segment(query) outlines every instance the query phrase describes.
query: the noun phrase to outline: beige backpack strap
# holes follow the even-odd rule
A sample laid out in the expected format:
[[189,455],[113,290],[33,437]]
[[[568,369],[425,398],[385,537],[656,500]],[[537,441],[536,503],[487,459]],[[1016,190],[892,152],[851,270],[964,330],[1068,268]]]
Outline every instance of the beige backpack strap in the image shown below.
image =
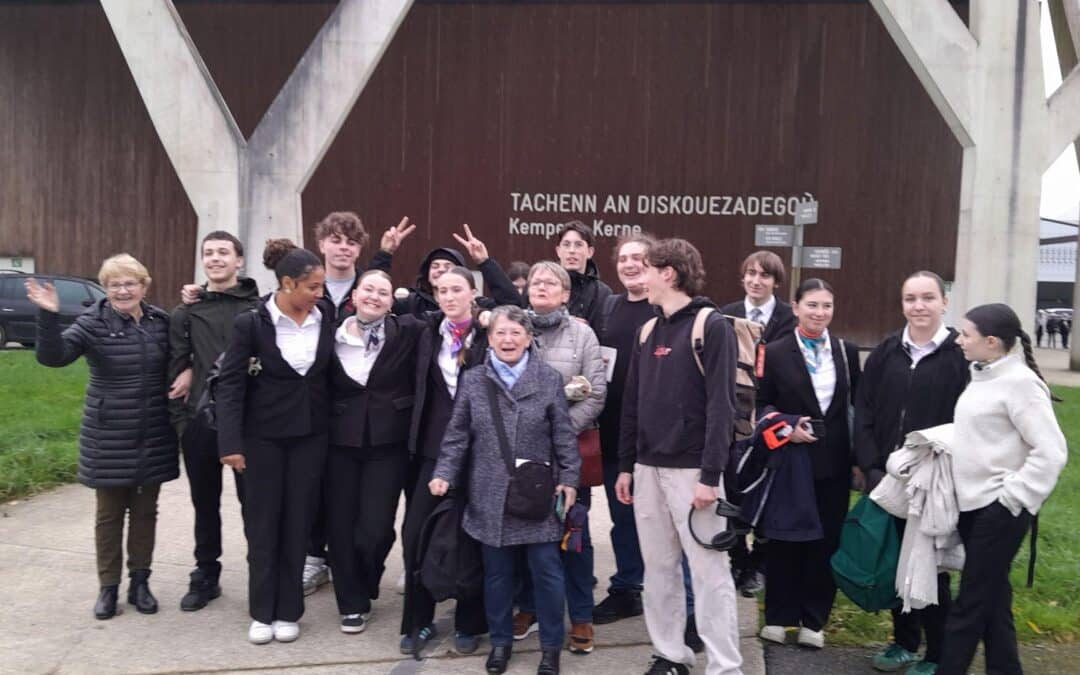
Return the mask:
[[705,328],[708,317],[716,309],[709,307],[704,307],[699,310],[695,317],[691,333],[691,343],[694,358],[701,373],[704,377],[705,370],[701,355],[704,353],[704,344]]
[[641,327],[639,333],[639,345],[643,345],[648,339],[656,325],[658,318],[654,317],[644,323]]

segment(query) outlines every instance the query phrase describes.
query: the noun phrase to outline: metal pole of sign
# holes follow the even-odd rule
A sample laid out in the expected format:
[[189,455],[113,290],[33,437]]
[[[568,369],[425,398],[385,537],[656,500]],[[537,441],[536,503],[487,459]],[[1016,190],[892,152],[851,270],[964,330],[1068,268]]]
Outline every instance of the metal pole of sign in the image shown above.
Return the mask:
[[794,302],[796,291],[801,282],[802,251],[804,240],[804,226],[796,215],[793,233],[793,243],[791,251],[790,278],[790,290],[788,298],[788,302]]

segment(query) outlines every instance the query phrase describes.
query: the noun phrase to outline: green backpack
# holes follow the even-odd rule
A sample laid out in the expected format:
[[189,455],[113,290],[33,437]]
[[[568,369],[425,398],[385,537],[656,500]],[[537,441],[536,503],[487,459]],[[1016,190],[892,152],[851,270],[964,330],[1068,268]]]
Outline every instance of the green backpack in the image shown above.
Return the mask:
[[900,545],[897,529],[892,516],[863,494],[848,513],[841,531],[839,548],[832,556],[830,562],[834,579],[837,586],[848,598],[862,609],[872,612],[895,607],[899,601],[895,588],[895,583]]

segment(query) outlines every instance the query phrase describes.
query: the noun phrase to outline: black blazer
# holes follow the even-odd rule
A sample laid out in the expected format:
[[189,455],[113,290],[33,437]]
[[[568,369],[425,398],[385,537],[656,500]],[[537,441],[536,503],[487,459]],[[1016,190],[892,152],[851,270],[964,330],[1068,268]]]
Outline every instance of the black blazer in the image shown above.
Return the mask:
[[[303,377],[284,360],[276,343],[276,330],[265,304],[273,298],[272,294],[261,299],[256,308],[237,316],[224,357],[216,389],[219,455],[245,454],[244,439],[251,436],[267,439],[301,437],[326,432],[329,403],[328,371],[333,351],[333,336],[336,322],[333,304],[324,298],[317,304],[323,316],[315,361]],[[257,375],[249,375],[250,358],[258,358],[261,369]]]
[[[424,313],[423,319],[427,324],[428,330],[418,342],[415,373],[415,396],[408,438],[410,454],[414,456],[419,454],[431,457],[432,451],[425,452],[421,436],[441,438],[449,421],[454,402],[449,396],[437,359],[443,338],[438,329],[445,316],[441,311]],[[467,351],[463,365],[459,370],[459,376],[468,369],[484,363],[488,346],[486,329],[474,324],[473,342]],[[432,384],[443,387],[441,392],[432,390]]]
[[398,317],[390,315],[386,317],[384,325],[384,343],[375,361],[365,387],[359,384],[349,376],[335,353],[331,364],[330,377],[332,402],[329,429],[330,444],[360,448],[404,443],[409,439],[410,423],[414,401],[416,358],[419,344],[427,333],[428,325],[424,320],[410,315]]
[[[840,350],[840,339],[830,335],[832,353],[836,366],[836,387],[828,410],[821,411],[803,355],[797,343],[795,333],[791,332],[766,347],[764,376],[759,380],[756,403],[756,411],[758,419],[773,411],[825,420],[826,437],[810,445],[809,449],[815,480],[848,475],[854,463],[850,445],[847,414],[849,398],[847,380],[844,368],[845,361]],[[860,369],[858,349],[853,343],[845,341],[847,361],[851,366],[850,381],[857,392]]]
[[[796,321],[791,306],[777,298],[776,306],[763,332],[763,339],[767,344],[778,340],[794,331]],[[723,314],[746,319],[745,300],[740,300],[726,305],[720,310]]]

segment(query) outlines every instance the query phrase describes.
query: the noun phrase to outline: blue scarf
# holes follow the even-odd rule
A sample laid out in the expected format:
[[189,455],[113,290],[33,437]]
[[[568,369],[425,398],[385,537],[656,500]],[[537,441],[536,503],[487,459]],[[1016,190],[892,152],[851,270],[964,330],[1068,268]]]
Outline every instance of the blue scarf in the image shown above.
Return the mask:
[[515,364],[511,365],[504,362],[499,359],[491,348],[488,349],[491,367],[510,391],[524,372],[529,360],[529,350],[524,351],[520,360]]
[[814,337],[804,334],[802,330],[797,328],[796,333],[806,364],[808,372],[812,374],[816,373],[821,364],[821,351],[825,343],[825,338],[824,334]]

